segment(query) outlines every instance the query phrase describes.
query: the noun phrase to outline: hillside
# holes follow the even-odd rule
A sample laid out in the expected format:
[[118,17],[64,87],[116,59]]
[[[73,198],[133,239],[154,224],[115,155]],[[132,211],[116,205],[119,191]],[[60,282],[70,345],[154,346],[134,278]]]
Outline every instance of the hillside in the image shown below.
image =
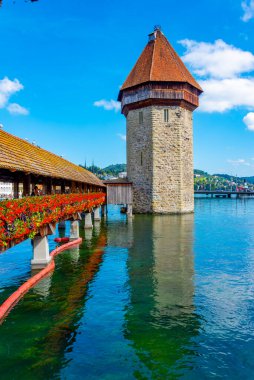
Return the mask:
[[239,177],[233,176],[226,174],[215,174],[211,175],[206,172],[200,170],[194,169],[194,184],[195,190],[202,189],[209,189],[213,190],[217,189],[226,190],[237,190],[237,188],[242,187],[253,189],[254,177]]
[[[244,177],[237,177],[226,174],[214,174],[212,175],[202,170],[198,169],[194,169],[194,179],[195,189],[235,189],[240,186],[247,186],[252,189],[254,182],[254,176]],[[101,168],[95,165],[88,166],[88,167],[80,165],[80,166],[84,167],[95,174],[102,179],[105,179],[109,177],[118,177],[120,173],[127,171],[126,164],[122,163],[123,164],[113,164],[108,166],[104,168]]]
[[246,181],[247,183],[254,184],[254,176],[246,177],[238,177],[232,176],[225,174],[214,174],[214,176],[216,176],[230,180],[243,182]]
[[108,166],[104,168],[101,168],[93,164],[94,165],[89,166],[83,165],[79,165],[84,168],[85,168],[95,174],[99,177],[103,179],[108,176],[117,177],[118,177],[119,173],[124,172],[126,172],[126,164],[113,164]]
[[126,164],[116,164],[114,165],[110,165],[104,168],[103,171],[107,174],[117,175],[122,172],[126,172],[127,168],[126,169]]

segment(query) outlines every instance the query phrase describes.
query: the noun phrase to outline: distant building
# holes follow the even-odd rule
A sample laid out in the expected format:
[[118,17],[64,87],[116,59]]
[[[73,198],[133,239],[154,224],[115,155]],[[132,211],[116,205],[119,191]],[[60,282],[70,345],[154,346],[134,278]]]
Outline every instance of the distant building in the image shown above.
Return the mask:
[[107,180],[115,180],[118,178],[116,177],[111,175],[107,175],[102,179]]
[[0,197],[12,197],[13,195],[13,184],[11,183],[4,182],[0,182]]
[[126,178],[127,176],[127,172],[120,172],[118,176],[120,178]]

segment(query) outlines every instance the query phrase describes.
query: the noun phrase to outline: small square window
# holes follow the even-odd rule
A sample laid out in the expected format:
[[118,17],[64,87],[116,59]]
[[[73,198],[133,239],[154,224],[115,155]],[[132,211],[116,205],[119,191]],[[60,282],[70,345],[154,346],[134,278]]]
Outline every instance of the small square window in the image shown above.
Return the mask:
[[164,122],[169,122],[169,110],[168,109],[164,109]]
[[143,111],[139,112],[139,124],[142,124],[143,122],[143,112],[141,112]]

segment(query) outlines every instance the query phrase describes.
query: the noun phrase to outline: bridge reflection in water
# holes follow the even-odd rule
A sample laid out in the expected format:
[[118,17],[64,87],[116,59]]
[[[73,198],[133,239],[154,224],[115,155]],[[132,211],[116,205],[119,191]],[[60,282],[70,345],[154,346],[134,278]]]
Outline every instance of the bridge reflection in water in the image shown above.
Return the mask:
[[118,216],[95,228],[92,235],[88,236],[79,250],[71,250],[57,257],[56,269],[51,278],[46,280],[26,295],[24,299],[11,313],[1,328],[0,345],[0,371],[5,373],[7,378],[46,379],[63,378],[88,379],[104,379],[165,378],[172,373],[176,374],[181,373],[180,368],[186,367],[193,351],[187,347],[193,346],[192,339],[198,334],[199,324],[194,306],[193,232],[193,215],[177,216],[136,216],[126,222],[125,216]]
[[54,379],[65,364],[64,352],[71,350],[84,309],[88,285],[99,269],[103,258],[104,248],[106,243],[105,234],[97,228],[92,236],[83,245],[83,256],[78,247],[65,252],[56,258],[56,269],[53,274],[43,280],[31,290],[9,315],[1,327],[0,344],[0,371],[5,374],[6,378],[21,379]]

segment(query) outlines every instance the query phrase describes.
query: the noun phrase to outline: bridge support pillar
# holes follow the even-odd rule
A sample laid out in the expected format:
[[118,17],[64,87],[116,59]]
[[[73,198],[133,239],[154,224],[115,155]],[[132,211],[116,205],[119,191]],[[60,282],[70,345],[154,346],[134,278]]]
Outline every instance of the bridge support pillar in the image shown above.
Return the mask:
[[71,221],[70,230],[70,241],[79,238],[79,221],[77,220],[73,220],[75,221]]
[[132,217],[133,216],[132,209],[132,204],[127,204],[127,215],[128,217]]
[[92,217],[91,213],[85,213],[85,219],[84,228],[87,229],[92,229],[93,227],[92,221]]
[[94,209],[94,221],[100,221],[101,220],[100,209],[101,208],[97,207]]
[[33,240],[33,258],[31,262],[32,268],[33,269],[40,269],[46,267],[51,260],[52,258],[49,254],[49,250],[48,237],[46,236],[43,237],[39,236],[35,236]]

